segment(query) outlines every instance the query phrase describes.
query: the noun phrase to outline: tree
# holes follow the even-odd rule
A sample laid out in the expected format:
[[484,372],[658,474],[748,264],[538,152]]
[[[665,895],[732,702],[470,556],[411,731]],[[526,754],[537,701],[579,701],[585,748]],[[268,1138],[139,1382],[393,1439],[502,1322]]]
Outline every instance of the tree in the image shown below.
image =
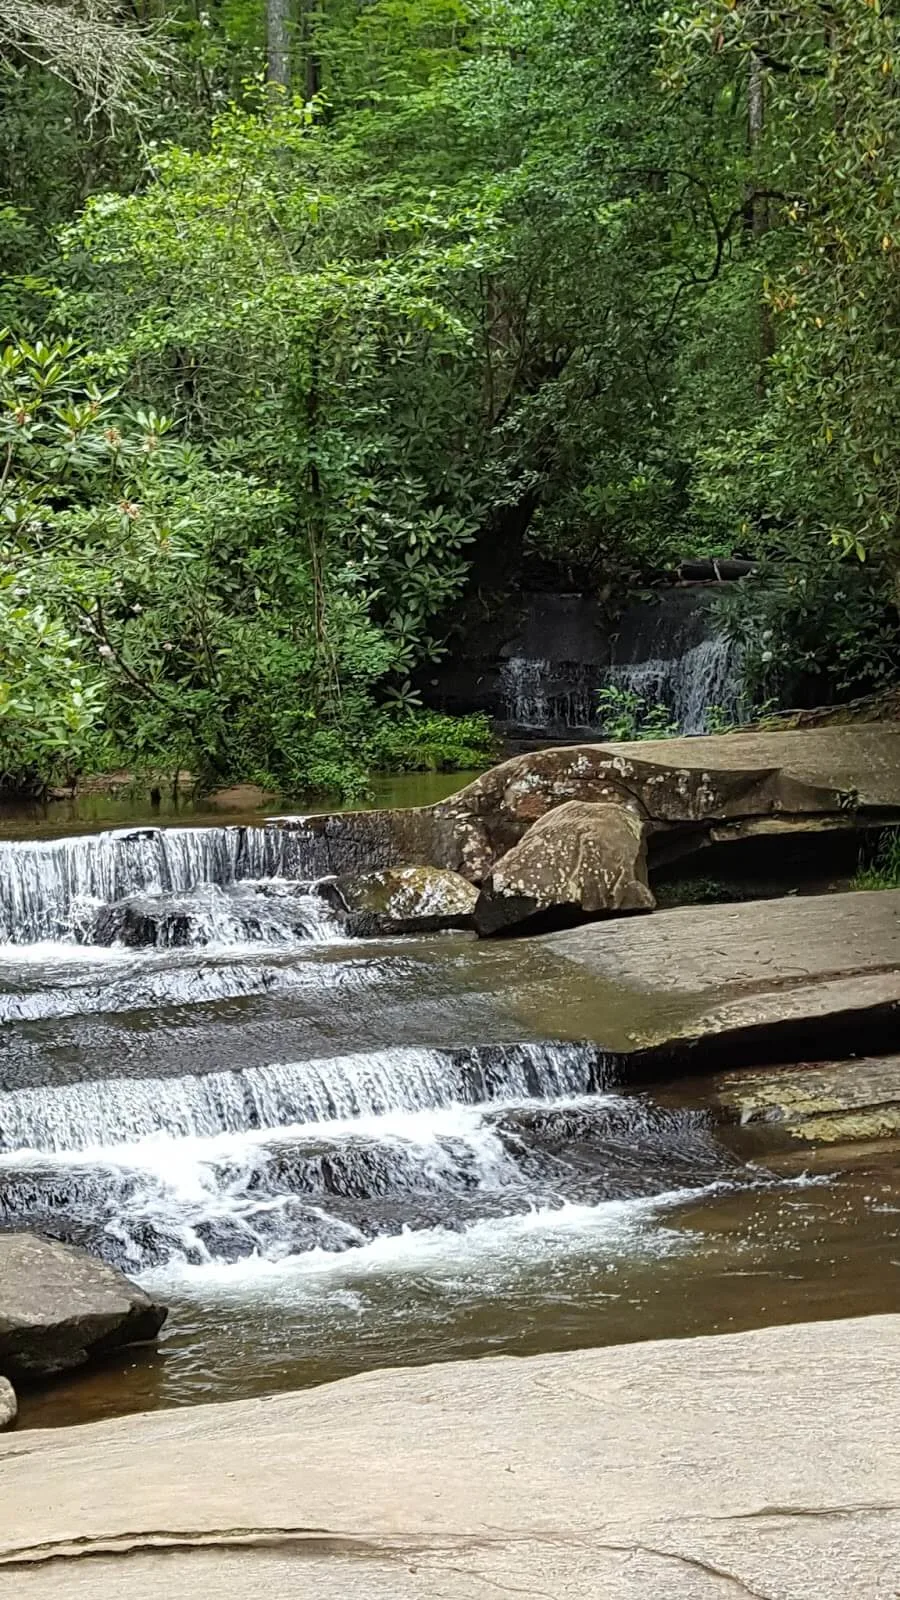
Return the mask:
[[37,0],[0,0],[0,54],[9,51],[42,67],[76,90],[86,103],[88,117],[132,110],[147,97],[149,84],[159,72],[166,58],[159,40],[146,29],[123,21],[117,9],[105,0],[62,0],[54,5]]
[[288,90],[291,82],[289,25],[290,19],[290,0],[266,0],[267,75],[270,84],[277,88]]

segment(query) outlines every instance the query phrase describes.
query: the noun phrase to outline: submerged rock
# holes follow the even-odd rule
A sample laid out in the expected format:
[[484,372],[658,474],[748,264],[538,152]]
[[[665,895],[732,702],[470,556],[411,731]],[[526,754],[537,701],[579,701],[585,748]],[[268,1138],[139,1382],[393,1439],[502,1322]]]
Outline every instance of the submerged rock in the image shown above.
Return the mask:
[[475,909],[475,928],[482,937],[508,931],[565,926],[579,920],[619,912],[652,910],[656,903],[648,885],[644,821],[633,806],[569,801],[535,822],[523,839],[496,864],[483,887]]
[[456,872],[427,866],[406,866],[357,875],[347,875],[323,882],[319,887],[320,894],[338,911],[347,913],[346,932],[357,937],[426,933],[470,927],[477,894],[472,884]]
[[99,908],[92,929],[93,942],[99,945],[122,944],[131,948],[183,949],[219,942],[259,942],[280,943],[314,934],[324,913],[317,886],[284,880],[271,880],[222,886],[205,883],[186,895],[134,895]]
[[167,1312],[121,1274],[74,1247],[26,1233],[0,1235],[0,1368],[11,1374],[48,1375],[82,1365],[92,1357],[130,1344],[155,1339]]

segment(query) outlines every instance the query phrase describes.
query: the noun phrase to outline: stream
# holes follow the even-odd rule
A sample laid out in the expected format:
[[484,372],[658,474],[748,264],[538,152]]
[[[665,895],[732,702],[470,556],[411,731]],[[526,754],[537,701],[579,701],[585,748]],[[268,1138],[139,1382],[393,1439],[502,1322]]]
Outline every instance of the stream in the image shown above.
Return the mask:
[[[606,1050],[614,1010],[633,1001],[597,994],[537,941],[479,944],[467,935],[351,942],[317,891],[298,835],[262,826],[261,815],[182,811],[175,817],[106,798],[4,818],[0,854],[0,1226],[34,1228],[82,1245],[133,1276],[172,1307],[159,1347],[22,1397],[22,1425],[54,1425],[140,1409],[273,1392],[381,1366],[708,1332],[808,1317],[894,1309],[898,1276],[900,1191],[888,1152],[805,1170],[798,1156],[745,1148],[740,1127],[718,1123],[705,1084],[630,1093]],[[151,945],[134,949],[121,943],[121,906],[167,907]],[[455,780],[416,780],[417,803],[446,794]]]

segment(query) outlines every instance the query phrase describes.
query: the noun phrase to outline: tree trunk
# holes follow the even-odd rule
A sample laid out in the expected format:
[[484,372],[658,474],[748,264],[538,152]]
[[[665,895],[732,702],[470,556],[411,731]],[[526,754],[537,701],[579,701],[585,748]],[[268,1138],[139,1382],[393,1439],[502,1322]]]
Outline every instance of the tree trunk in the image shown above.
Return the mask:
[[[748,96],[748,143],[751,161],[751,192],[749,197],[750,227],[754,243],[759,243],[769,228],[768,202],[760,193],[759,155],[765,126],[765,89],[763,64],[758,54],[751,50],[749,61]],[[759,315],[759,347],[760,361],[759,384],[760,390],[764,389],[766,364],[774,352],[774,329],[769,307],[761,300]]]
[[266,0],[267,74],[269,84],[288,90],[290,86],[290,47],[289,36],[290,0]]

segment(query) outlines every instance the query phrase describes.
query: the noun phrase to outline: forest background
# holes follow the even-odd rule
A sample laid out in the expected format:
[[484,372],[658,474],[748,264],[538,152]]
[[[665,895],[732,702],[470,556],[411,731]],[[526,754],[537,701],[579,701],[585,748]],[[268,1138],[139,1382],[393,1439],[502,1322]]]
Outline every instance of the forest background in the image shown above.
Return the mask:
[[76,772],[190,770],[207,783],[250,778],[282,790],[361,794],[370,768],[478,764],[491,745],[483,718],[449,719],[421,707],[421,681],[450,648],[464,604],[539,582],[594,595],[611,616],[686,556],[745,555],[759,576],[731,588],[720,621],[741,642],[750,697],[785,700],[797,682],[820,681],[823,699],[876,691],[900,677],[900,55],[896,12],[878,0],[684,0],[673,9],[645,0],[232,0],[0,2],[0,783],[21,791]]

